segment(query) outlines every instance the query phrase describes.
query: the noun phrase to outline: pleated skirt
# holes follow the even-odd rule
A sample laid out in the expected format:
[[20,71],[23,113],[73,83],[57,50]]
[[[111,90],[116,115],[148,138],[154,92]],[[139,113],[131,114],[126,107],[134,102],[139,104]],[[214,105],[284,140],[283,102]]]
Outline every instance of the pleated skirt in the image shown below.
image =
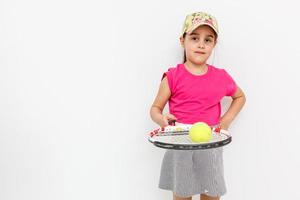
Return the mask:
[[205,194],[209,196],[220,197],[226,193],[226,187],[224,178],[223,157],[223,147],[216,148],[203,150],[166,150],[162,161],[159,182],[159,188],[167,190],[171,190],[176,196],[185,197],[190,197],[197,194]]

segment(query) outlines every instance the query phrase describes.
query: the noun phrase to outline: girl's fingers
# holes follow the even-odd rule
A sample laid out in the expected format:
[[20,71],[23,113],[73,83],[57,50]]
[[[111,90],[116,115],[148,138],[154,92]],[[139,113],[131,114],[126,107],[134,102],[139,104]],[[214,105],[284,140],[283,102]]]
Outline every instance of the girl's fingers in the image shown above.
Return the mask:
[[163,124],[164,122],[163,127],[164,127],[168,125],[168,120],[166,116],[164,116],[163,119]]
[[168,125],[170,125],[174,126],[176,121],[176,117],[174,115],[170,114],[168,114],[167,117],[168,121]]
[[163,124],[160,126],[163,127],[170,125],[174,125],[172,124],[176,125],[174,123],[177,119],[174,115],[170,114],[166,114],[164,115],[163,116],[162,120]]
[[175,126],[175,124],[176,120],[169,120],[168,123],[168,125]]
[[175,120],[177,119],[174,115],[170,114],[167,115],[168,119]]

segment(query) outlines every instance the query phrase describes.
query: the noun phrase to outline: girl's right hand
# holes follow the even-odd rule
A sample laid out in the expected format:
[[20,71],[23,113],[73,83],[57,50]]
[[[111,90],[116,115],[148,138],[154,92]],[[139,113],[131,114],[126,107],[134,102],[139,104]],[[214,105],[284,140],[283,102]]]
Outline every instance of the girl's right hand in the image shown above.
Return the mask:
[[163,114],[161,118],[158,123],[160,126],[160,127],[164,127],[169,125],[169,121],[173,121],[178,119],[173,115],[168,113],[167,114]]

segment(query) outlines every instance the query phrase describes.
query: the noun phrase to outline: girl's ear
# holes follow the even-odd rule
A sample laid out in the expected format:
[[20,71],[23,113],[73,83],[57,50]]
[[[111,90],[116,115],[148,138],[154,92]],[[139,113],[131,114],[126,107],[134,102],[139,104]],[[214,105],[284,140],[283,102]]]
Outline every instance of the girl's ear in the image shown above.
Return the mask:
[[216,46],[218,42],[216,38],[215,40],[214,44],[214,48]]

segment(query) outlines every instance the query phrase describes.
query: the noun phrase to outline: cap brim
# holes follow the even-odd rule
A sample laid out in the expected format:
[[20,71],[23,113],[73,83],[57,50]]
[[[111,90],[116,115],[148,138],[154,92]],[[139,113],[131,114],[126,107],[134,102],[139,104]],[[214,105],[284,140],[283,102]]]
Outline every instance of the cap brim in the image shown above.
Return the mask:
[[200,26],[206,25],[210,27],[214,30],[217,35],[218,35],[218,31],[216,30],[214,26],[213,27],[210,23],[206,23],[205,22],[198,24],[193,27],[192,29],[185,33],[191,34],[195,29],[196,29]]

